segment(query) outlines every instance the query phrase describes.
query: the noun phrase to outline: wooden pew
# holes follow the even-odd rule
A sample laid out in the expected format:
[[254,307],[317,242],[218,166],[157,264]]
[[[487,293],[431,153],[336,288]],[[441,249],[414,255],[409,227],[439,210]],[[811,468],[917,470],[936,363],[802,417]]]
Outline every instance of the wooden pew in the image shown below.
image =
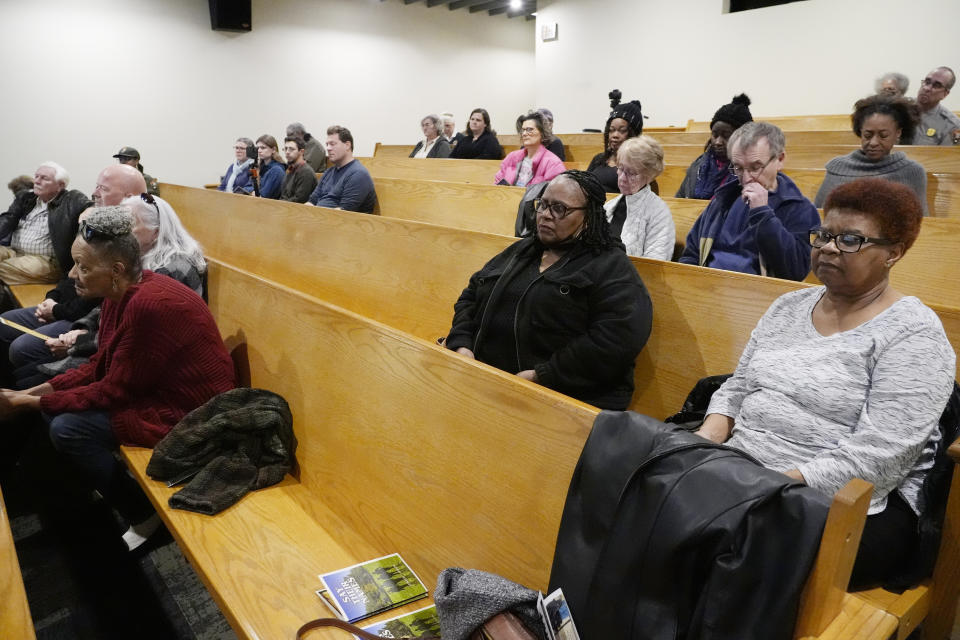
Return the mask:
[[558,523],[569,479],[597,410],[455,355],[442,348],[298,292],[215,262],[210,270],[210,307],[229,348],[245,352],[251,385],[279,392],[290,403],[297,440],[298,477],[249,496],[215,518],[164,508],[172,489],[143,477],[150,450],[125,448],[123,452],[177,539],[241,638],[292,638],[298,626],[311,618],[330,615],[313,591],[320,587],[316,574],[399,551],[433,591],[437,574],[448,565],[481,568],[541,589],[546,589]]
[[7,640],[34,640],[36,636],[20,570],[9,519],[2,493],[0,491],[0,603],[0,638]]
[[[243,264],[268,278],[433,342],[449,330],[453,305],[472,274],[515,239],[396,219],[305,207],[290,203],[257,201],[241,196],[164,184],[160,190],[210,257],[232,264]],[[630,408],[661,418],[678,411],[686,394],[699,377],[733,369],[756,321],[777,296],[806,284],[636,258],[634,262],[654,300],[654,334],[637,363],[635,396]],[[715,288],[728,291],[729,306],[703,314],[696,297]],[[658,363],[657,356],[667,359],[688,341],[702,346],[694,358],[673,358],[671,363]],[[955,346],[960,345],[960,323],[950,337]],[[283,247],[283,251],[265,251],[263,247]],[[941,318],[953,318],[947,309]],[[670,322],[657,330],[660,321]]]
[[[948,174],[928,173],[927,202],[931,216],[949,218],[960,218],[960,174]],[[804,195],[813,201],[824,178],[824,169],[787,169],[783,172],[792,179]],[[684,179],[687,166],[675,165],[666,165],[663,173],[657,178],[661,195],[668,196],[676,193]]]
[[[213,517],[166,508],[173,490],[144,476],[150,450],[123,447],[124,457],[238,635],[244,638],[290,637],[303,621],[328,614],[315,595],[316,574],[386,553],[400,552],[433,590],[437,573],[449,565],[488,570],[538,589],[546,586],[556,534],[569,479],[597,410],[336,307],[216,261],[210,271],[210,306],[228,346],[247,361],[251,385],[275,390],[289,401],[299,442],[297,477],[245,497],[236,505]],[[815,579],[806,592],[797,635],[824,638],[886,638],[897,627],[894,617],[847,593],[833,594]],[[842,542],[858,522],[834,522],[825,532],[821,558],[837,547],[849,554]],[[837,569],[825,557],[813,575],[836,575]],[[311,335],[310,348],[304,351],[303,335]],[[861,490],[860,507],[870,494]],[[290,319],[279,328],[276,317]]]
[[[384,177],[435,180],[484,184],[490,184],[499,166],[498,161],[485,160],[424,159],[394,158],[359,158],[374,178]],[[960,217],[960,174],[938,173],[928,173],[928,208],[935,217]],[[813,200],[824,178],[824,171],[820,169],[790,169],[785,172],[798,186],[803,194]],[[657,178],[661,195],[670,196],[676,193],[682,183],[687,169],[686,165],[668,165],[664,166],[664,172]],[[588,163],[578,162],[569,162],[565,165],[569,168],[585,169]]]
[[10,286],[11,291],[21,307],[27,307],[36,306],[45,299],[46,292],[54,288],[55,284],[26,284],[24,285],[14,285]]
[[[470,272],[512,239],[460,231],[458,240],[452,240],[456,230],[405,222],[407,232],[383,223],[400,222],[335,211],[326,212],[333,221],[321,226],[307,226],[299,214],[307,208],[281,203],[270,213],[271,225],[262,225],[264,211],[249,206],[250,198],[164,185],[161,189],[200,240],[209,245],[212,239],[197,229],[192,221],[205,217],[215,220],[202,228],[214,233],[241,239],[256,234],[256,227],[286,227],[288,231],[265,235],[243,247],[219,246],[221,260],[248,262],[265,275],[286,279],[281,283],[309,293],[327,291],[328,261],[341,262],[343,256],[330,253],[334,246],[352,248],[351,269],[342,272],[349,294],[333,291],[339,298],[331,301],[342,305],[363,304],[364,288],[372,273],[366,264],[376,264],[381,250],[370,234],[374,222],[388,238],[394,256],[401,256],[401,245],[414,236],[420,245],[456,246],[457,252],[442,250],[428,260],[391,260],[391,267],[412,290],[428,292],[420,297],[396,295],[407,307],[430,308],[430,297],[455,298]],[[661,418],[677,409],[694,382],[704,375],[733,370],[753,326],[773,299],[804,284],[636,258],[634,262],[650,293],[655,309],[652,337],[637,362],[636,392],[631,408]],[[901,614],[901,630],[910,626],[931,602],[929,587],[923,586],[893,600]],[[960,348],[960,310],[935,306],[955,349]],[[413,328],[397,327],[431,341],[439,334],[429,326],[447,328],[450,311],[433,320],[422,318]],[[370,314],[377,321],[394,322],[401,315],[388,309],[392,301],[386,299]],[[262,328],[273,333],[308,335],[309,331],[294,324],[292,330],[287,325]],[[936,619],[952,621],[953,612],[934,596],[932,602],[941,602],[933,614]],[[249,301],[262,297],[250,287],[240,287]],[[282,251],[266,252],[262,250],[279,238]],[[491,250],[471,265],[469,257]],[[859,599],[882,597],[867,593]],[[349,229],[356,224],[364,233]],[[206,200],[212,196],[230,200]],[[371,364],[379,360],[369,354]],[[485,247],[474,252],[472,245]],[[293,313],[282,317],[299,318]]]
[[[754,117],[755,121],[771,122],[785,131],[802,130],[834,130],[839,131],[851,129],[850,114],[838,114],[836,115],[814,115],[792,116],[762,117]],[[710,121],[702,121],[688,120],[686,131],[710,131]]]
[[[823,169],[828,162],[835,157],[845,155],[859,148],[858,144],[841,144],[810,146],[806,145],[792,145],[788,144],[786,148],[785,169],[787,173],[795,169]],[[938,173],[960,174],[960,150],[946,147],[928,146],[897,146],[894,150],[904,152],[908,157],[922,165],[928,173]],[[703,144],[663,144],[666,163],[677,165],[690,165],[703,151]],[[591,152],[596,153],[598,149],[577,147],[578,158]]]
[[[387,178],[376,178],[380,215],[482,232],[511,236],[519,203],[523,188]],[[917,241],[901,263],[891,271],[891,283],[902,292],[919,297],[926,302],[960,307],[960,290],[955,283],[960,270],[960,219],[926,218]],[[706,206],[708,201],[664,197],[675,221],[677,249],[682,250],[686,237],[697,218]]]

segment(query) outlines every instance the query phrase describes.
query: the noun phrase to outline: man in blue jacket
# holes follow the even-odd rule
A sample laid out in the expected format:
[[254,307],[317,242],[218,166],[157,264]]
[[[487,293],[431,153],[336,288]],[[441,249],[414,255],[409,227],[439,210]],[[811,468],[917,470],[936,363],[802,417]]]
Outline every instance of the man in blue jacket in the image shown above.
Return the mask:
[[308,203],[320,207],[336,208],[364,213],[373,213],[377,200],[373,181],[367,169],[353,157],[354,145],[352,134],[347,128],[339,126],[333,126],[327,129],[326,152],[331,166],[324,174],[316,188],[308,199]]
[[785,157],[785,141],[783,133],[777,126],[764,122],[749,122],[735,131],[728,142],[728,155],[731,159],[731,170],[738,179],[719,188],[688,234],[684,251],[679,261],[683,263],[794,280],[804,280],[810,269],[809,229],[819,225],[820,217],[815,207],[800,191],[794,182],[781,172]]

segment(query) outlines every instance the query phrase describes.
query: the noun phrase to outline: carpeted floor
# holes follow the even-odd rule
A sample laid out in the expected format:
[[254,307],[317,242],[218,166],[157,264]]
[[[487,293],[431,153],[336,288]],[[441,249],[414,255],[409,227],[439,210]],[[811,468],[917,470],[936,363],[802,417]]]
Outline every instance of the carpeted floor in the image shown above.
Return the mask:
[[7,457],[0,467],[0,478],[38,640],[107,640],[117,638],[230,640],[236,637],[191,567],[165,529],[157,533],[144,547],[133,553],[127,552],[121,540],[122,529],[113,511],[63,465],[35,425],[16,444],[20,454],[15,462]]

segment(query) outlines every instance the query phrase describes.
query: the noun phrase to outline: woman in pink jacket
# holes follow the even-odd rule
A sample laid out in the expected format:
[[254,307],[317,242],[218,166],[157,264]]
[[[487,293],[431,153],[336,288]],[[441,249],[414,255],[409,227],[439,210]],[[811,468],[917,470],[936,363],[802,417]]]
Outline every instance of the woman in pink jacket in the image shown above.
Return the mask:
[[532,112],[518,117],[516,127],[521,137],[522,148],[507,155],[495,177],[495,184],[511,185],[524,187],[548,181],[565,171],[564,163],[545,146],[550,143],[553,137],[550,125],[539,112]]

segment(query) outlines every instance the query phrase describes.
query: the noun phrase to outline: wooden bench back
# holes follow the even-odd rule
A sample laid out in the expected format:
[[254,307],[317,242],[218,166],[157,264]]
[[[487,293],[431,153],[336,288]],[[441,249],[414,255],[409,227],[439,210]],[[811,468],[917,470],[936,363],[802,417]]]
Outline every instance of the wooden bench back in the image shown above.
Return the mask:
[[[209,255],[229,264],[246,266],[269,279],[343,307],[431,342],[447,333],[452,317],[453,305],[472,274],[515,239],[394,219],[305,207],[288,203],[255,201],[246,197],[164,184],[162,191]],[[636,391],[630,408],[661,418],[678,410],[684,397],[698,378],[715,373],[732,371],[756,322],[775,297],[806,284],[637,258],[633,260],[650,293],[654,307],[654,325],[650,341],[636,363]],[[960,322],[951,337],[960,342]]]
[[[825,115],[782,116],[772,117],[754,117],[755,121],[771,122],[785,131],[807,131],[811,130],[828,131],[849,131],[851,127],[850,114]],[[687,124],[686,131],[710,131],[710,122],[690,120]]]
[[[465,566],[492,571],[537,588],[545,589],[566,488],[597,410],[472,361],[390,327],[220,263],[210,265],[210,308],[230,349],[245,345],[251,385],[276,391],[290,403],[298,445],[299,482],[305,490],[295,497],[343,547],[357,549],[358,560],[399,551],[432,588],[437,574],[446,566]],[[333,558],[328,566],[306,567],[313,574],[339,568]]]

